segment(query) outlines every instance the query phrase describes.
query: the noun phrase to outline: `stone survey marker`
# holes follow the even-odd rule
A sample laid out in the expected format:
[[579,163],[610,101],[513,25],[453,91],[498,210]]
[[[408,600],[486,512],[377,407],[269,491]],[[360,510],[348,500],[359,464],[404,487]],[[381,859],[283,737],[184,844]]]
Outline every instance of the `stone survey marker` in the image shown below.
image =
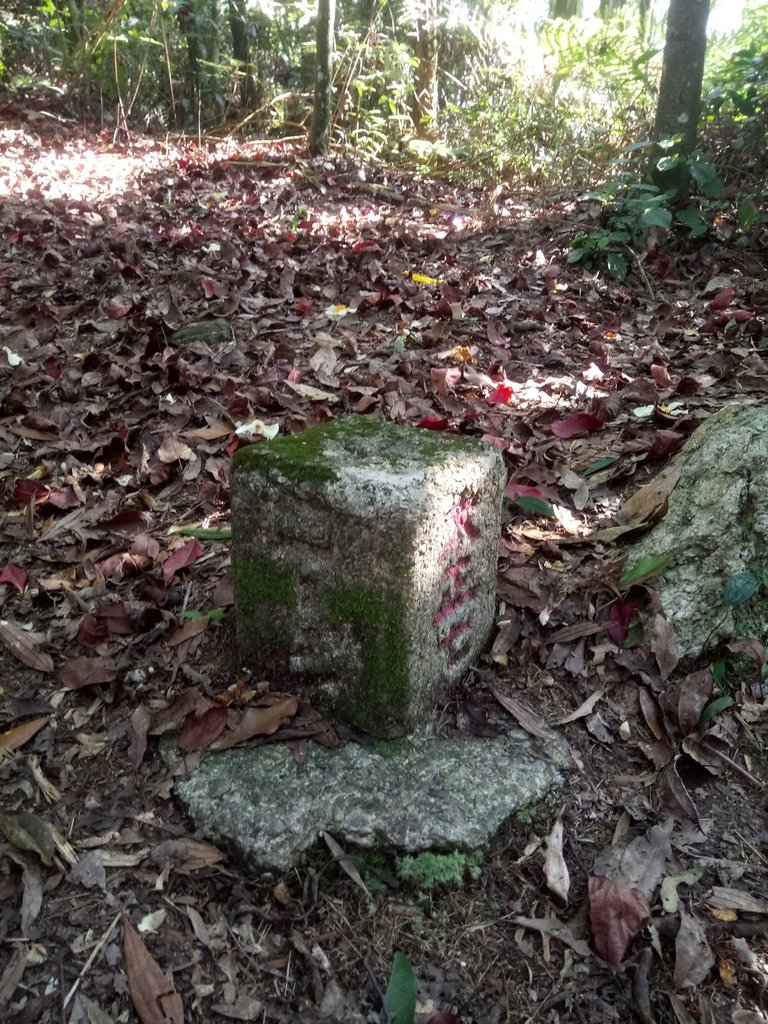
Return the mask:
[[350,416],[330,424],[241,449],[233,459],[231,480],[234,584],[240,662],[286,689],[303,692],[327,712],[380,736],[402,735],[434,716],[442,685],[457,680],[485,645],[492,625],[504,466],[499,451],[480,441],[385,423],[361,416]]

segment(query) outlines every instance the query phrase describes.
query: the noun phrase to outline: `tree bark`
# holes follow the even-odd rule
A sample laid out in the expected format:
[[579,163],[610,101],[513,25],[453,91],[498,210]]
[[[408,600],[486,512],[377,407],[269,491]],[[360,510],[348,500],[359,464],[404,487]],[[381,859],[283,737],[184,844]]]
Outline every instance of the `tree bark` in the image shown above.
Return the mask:
[[414,54],[417,60],[414,77],[414,91],[411,110],[412,117],[417,137],[426,138],[434,135],[434,128],[438,112],[438,44],[437,21],[437,0],[422,0],[422,15],[416,23],[416,35]]
[[315,156],[325,155],[328,149],[332,108],[332,91],[335,17],[335,0],[318,0],[317,10],[316,59],[315,75],[314,106],[309,141],[310,153]]
[[677,151],[688,155],[695,149],[700,112],[703,75],[707,41],[706,32],[711,0],[671,0],[668,16],[661,81],[656,113],[654,137],[658,141],[676,136],[682,137]]
[[549,10],[551,19],[569,19],[582,16],[583,7],[582,0],[550,0]]
[[239,87],[239,94],[242,108],[247,111],[254,102],[256,94],[256,88],[252,72],[250,49],[249,29],[250,25],[245,0],[229,0],[229,17],[232,42],[232,53],[234,60],[238,62],[238,71],[240,76]]

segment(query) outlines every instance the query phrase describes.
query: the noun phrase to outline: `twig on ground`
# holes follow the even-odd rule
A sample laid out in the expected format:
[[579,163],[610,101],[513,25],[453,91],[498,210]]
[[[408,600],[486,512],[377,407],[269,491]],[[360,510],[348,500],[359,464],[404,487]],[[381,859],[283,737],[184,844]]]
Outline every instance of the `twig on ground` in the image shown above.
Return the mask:
[[76,993],[83,979],[98,955],[107,942],[118,922],[122,914],[122,909],[116,915],[109,926],[95,946],[83,967],[78,977],[65,997],[62,1009],[66,1009]]

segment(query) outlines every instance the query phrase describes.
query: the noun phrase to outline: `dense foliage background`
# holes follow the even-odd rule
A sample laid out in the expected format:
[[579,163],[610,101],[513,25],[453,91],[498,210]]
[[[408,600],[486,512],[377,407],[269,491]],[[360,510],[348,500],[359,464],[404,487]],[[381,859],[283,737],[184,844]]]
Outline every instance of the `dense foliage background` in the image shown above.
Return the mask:
[[[337,8],[331,139],[379,156],[403,151],[462,172],[468,178],[497,176],[532,184],[593,185],[621,171],[651,134],[664,44],[666,7],[634,0],[551,0],[546,17],[540,4],[518,0],[458,3],[450,0],[345,0]],[[113,0],[106,4],[76,0],[4,0],[0,14],[0,84],[7,89],[45,89],[65,96],[74,115],[97,115],[107,130],[199,131],[226,126],[260,137],[303,135],[311,115],[315,57],[315,3],[310,0]],[[704,95],[704,143],[720,158],[725,175],[731,163],[762,176],[768,77],[768,6],[750,0],[744,6],[723,2],[711,11]]]

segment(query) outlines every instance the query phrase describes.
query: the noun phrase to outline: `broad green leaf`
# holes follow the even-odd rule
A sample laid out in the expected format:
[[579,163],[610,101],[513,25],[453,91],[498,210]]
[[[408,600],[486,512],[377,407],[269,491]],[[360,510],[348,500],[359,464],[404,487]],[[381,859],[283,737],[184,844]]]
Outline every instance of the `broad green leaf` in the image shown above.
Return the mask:
[[740,205],[738,211],[738,216],[739,224],[742,229],[749,229],[755,222],[757,215],[757,210],[752,202],[745,202]]
[[625,280],[627,273],[627,264],[626,260],[620,253],[610,252],[607,255],[607,263],[608,269],[612,276],[618,280]]
[[594,462],[584,471],[583,475],[586,477],[590,476],[614,464],[620,460],[621,456],[616,455],[614,456],[607,456],[598,459]]
[[525,512],[549,518],[556,518],[553,506],[548,502],[540,498],[526,495],[520,495],[511,505],[520,509]]
[[620,585],[627,586],[640,583],[662,572],[670,563],[673,557],[671,553],[660,555],[652,555],[642,559],[637,563],[624,571],[619,581]]
[[760,582],[751,572],[742,572],[733,575],[726,583],[724,587],[724,598],[727,604],[742,604],[749,600],[757,591],[760,587]]
[[717,698],[705,707],[701,714],[699,721],[700,726],[706,725],[712,721],[718,714],[730,707],[734,706],[735,702],[734,698],[728,695],[724,695]]
[[416,979],[410,962],[403,952],[399,951],[395,953],[391,974],[384,998],[384,1008],[386,1012],[388,1024],[413,1024],[416,1005]]
[[719,198],[725,195],[725,188],[723,182],[717,177],[712,181],[707,183],[701,187],[702,194],[709,198]]
[[644,211],[640,218],[640,226],[647,227],[655,226],[664,229],[668,229],[672,222],[672,214],[670,210],[656,207],[647,207]]
[[706,185],[712,183],[717,177],[716,171],[711,163],[700,161],[691,161],[689,165],[689,170],[692,178],[700,185]]
[[699,236],[703,234],[708,230],[708,226],[704,218],[699,210],[692,208],[687,208],[677,212],[675,216],[676,221],[688,227],[691,232],[694,236]]

